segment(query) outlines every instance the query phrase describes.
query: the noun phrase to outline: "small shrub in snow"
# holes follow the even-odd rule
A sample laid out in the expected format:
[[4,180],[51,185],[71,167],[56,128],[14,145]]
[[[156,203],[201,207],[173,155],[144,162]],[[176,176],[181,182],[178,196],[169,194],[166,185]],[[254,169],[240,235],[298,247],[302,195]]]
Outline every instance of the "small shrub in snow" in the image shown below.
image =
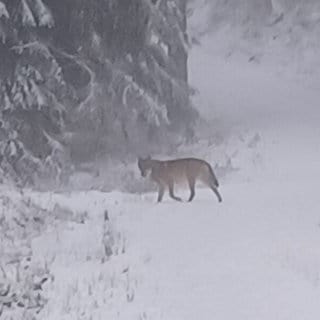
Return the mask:
[[109,214],[107,210],[105,210],[104,214],[103,233],[102,238],[102,242],[104,250],[104,255],[102,259],[102,262],[108,261],[113,255],[117,255],[125,253],[126,250],[125,245],[125,240],[122,235],[121,233],[116,231],[113,226],[112,221],[110,221]]
[[44,284],[52,279],[47,262],[43,267],[34,260],[31,245],[32,239],[40,234],[45,228],[45,222],[46,216],[49,217],[48,213],[31,203],[30,199],[14,200],[9,197],[4,196],[0,198],[0,210],[2,210],[0,229],[1,238],[0,253],[1,260],[0,265],[0,315],[5,319],[35,319],[47,302],[47,298],[43,289]]

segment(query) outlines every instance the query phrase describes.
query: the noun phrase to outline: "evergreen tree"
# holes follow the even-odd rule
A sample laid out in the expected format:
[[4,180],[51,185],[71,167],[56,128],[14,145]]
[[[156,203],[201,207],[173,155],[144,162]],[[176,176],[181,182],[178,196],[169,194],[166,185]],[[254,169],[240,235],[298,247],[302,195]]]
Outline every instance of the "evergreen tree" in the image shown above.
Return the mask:
[[[187,77],[186,4],[184,0],[91,0],[1,0],[0,5],[0,53],[6,63],[0,67],[1,113],[3,137],[1,138],[3,163],[12,167],[17,176],[33,177],[31,172],[51,172],[53,176],[64,175],[63,171],[71,165],[93,160],[100,156],[121,157],[150,152],[155,144],[159,150],[176,143],[189,134],[197,115],[190,104]],[[13,146],[21,151],[15,155],[17,159],[13,162]]]

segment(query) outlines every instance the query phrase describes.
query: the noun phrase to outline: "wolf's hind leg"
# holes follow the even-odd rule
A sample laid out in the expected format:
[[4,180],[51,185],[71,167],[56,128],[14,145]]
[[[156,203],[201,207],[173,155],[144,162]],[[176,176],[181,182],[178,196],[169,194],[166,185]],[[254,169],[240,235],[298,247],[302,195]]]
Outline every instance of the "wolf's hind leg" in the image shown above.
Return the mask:
[[174,184],[175,183],[171,182],[169,184],[169,194],[171,198],[177,201],[181,202],[183,200],[179,197],[176,197],[174,194]]
[[210,187],[217,197],[219,202],[222,202],[222,198],[216,186],[212,184],[210,184]]
[[190,195],[188,201],[189,202],[191,202],[193,199],[195,195],[195,179],[191,178],[187,180],[189,181],[188,182],[190,190]]

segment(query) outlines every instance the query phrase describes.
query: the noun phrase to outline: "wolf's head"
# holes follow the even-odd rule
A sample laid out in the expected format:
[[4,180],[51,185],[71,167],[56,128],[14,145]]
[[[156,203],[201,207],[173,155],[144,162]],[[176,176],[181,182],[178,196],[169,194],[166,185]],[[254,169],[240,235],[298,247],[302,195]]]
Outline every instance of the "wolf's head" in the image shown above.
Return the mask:
[[139,157],[138,160],[138,168],[140,169],[141,175],[142,177],[146,177],[149,171],[151,170],[152,166],[152,160],[150,156],[149,155],[146,159]]

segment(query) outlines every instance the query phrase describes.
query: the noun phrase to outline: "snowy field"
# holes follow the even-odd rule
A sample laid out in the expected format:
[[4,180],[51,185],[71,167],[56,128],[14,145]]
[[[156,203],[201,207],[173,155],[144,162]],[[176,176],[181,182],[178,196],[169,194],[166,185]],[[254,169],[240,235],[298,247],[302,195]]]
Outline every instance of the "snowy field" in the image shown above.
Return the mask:
[[[29,197],[40,206],[52,210],[57,202],[63,208],[85,218],[83,222],[57,223],[31,242],[35,259],[51,261],[50,269],[55,279],[44,287],[49,302],[41,312],[42,319],[196,319],[298,319],[318,319],[320,312],[319,302],[320,286],[320,223],[318,199],[319,181],[319,146],[303,145],[305,141],[313,140],[305,135],[306,140],[297,139],[289,146],[290,141],[279,139],[263,146],[268,162],[260,173],[245,179],[240,175],[222,183],[221,192],[225,201],[219,205],[211,191],[201,189],[193,203],[178,203],[168,199],[161,204],[155,204],[156,195],[152,193],[141,196],[116,193],[89,192],[65,194],[39,194],[26,192],[24,196]],[[107,260],[104,252],[103,235],[106,231],[103,218],[106,208],[109,214],[110,224],[107,234],[113,255]]]
[[[275,78],[267,80],[275,89],[275,95],[270,96],[270,89],[248,92],[248,82],[235,76],[229,85],[235,95],[229,97],[230,108],[240,101],[251,101],[250,105],[257,103],[281,103],[288,110],[290,106],[306,105],[305,114],[297,121],[296,116],[284,123],[273,113],[274,119],[264,126],[256,123],[252,128],[253,132],[259,125],[261,140],[257,147],[262,161],[256,165],[243,159],[239,161],[240,171],[228,176],[221,181],[221,192],[224,200],[220,205],[210,190],[200,189],[193,203],[177,203],[167,197],[162,204],[155,204],[156,194],[128,195],[117,192],[105,193],[97,191],[65,194],[25,192],[24,197],[29,197],[37,204],[51,211],[58,202],[60,207],[84,217],[83,224],[76,221],[56,223],[40,236],[33,239],[31,246],[35,260],[50,260],[50,269],[55,279],[44,287],[48,302],[41,314],[43,319],[163,319],[170,320],[219,319],[268,320],[272,319],[309,320],[317,319],[320,314],[320,226],[319,203],[320,150],[318,120],[316,110],[318,93]],[[110,257],[106,257],[103,243],[106,233],[112,253]],[[110,223],[106,226],[104,222],[104,210],[109,212]],[[213,91],[218,100],[226,93],[222,86],[220,93]],[[4,190],[2,194],[15,198],[15,191]],[[260,77],[249,81],[259,88]]]
[[[315,320],[320,318],[320,211],[319,201],[320,179],[320,130],[319,91],[303,82],[300,77],[289,77],[265,66],[245,63],[240,59],[227,60],[218,55],[208,40],[200,47],[195,47],[190,56],[190,70],[191,82],[201,93],[194,99],[206,118],[216,118],[227,126],[234,125],[253,135],[257,133],[260,138],[256,145],[248,147],[257,157],[234,154],[234,163],[239,170],[222,178],[220,190],[224,201],[220,205],[210,190],[198,189],[192,204],[175,202],[166,195],[164,203],[156,204],[156,193],[151,192],[139,195],[126,194],[118,192],[104,193],[99,191],[62,193],[39,193],[26,190],[21,194],[14,190],[1,189],[1,197],[7,197],[14,202],[20,199],[28,199],[48,212],[59,211],[58,218],[46,229],[32,238],[28,245],[32,251],[34,263],[49,264],[51,278],[42,288],[48,301],[40,312],[42,320],[114,319],[127,320],[213,320]],[[213,147],[202,152],[212,160],[219,159],[218,150]],[[11,313],[3,308],[3,319],[10,319]],[[2,217],[10,215],[3,204]],[[109,220],[104,219],[107,209]]]

